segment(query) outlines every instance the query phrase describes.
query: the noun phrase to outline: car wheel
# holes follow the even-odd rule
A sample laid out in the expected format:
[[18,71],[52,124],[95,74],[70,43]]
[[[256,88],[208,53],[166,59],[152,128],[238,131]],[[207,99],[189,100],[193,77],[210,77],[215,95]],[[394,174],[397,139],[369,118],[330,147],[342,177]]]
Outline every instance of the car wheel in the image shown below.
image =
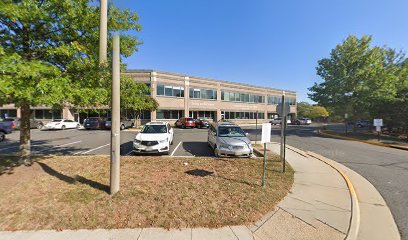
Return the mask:
[[0,133],[0,142],[4,141],[5,137],[5,133],[1,132]]
[[173,138],[170,143],[170,145],[173,145]]
[[41,129],[40,130],[44,127],[42,123],[38,123],[37,128],[37,129]]
[[80,124],[77,124],[76,129],[79,129],[80,128]]
[[182,127],[184,129],[187,127],[183,124]]
[[61,130],[65,130],[66,128],[64,124],[61,128]]
[[122,124],[120,127],[120,130],[124,130],[125,128],[126,127]]

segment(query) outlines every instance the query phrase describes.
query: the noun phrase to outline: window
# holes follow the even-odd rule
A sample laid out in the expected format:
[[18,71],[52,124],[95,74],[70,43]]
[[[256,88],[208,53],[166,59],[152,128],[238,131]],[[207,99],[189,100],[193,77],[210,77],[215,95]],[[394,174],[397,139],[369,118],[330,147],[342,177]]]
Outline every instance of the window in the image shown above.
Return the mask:
[[159,96],[163,96],[164,94],[164,86],[162,85],[157,85],[157,95]]
[[[221,94],[221,100],[228,101],[242,102],[249,103],[264,103],[265,101],[265,97],[261,95],[257,95],[244,93],[232,92],[222,91]],[[216,95],[216,91],[214,94]]]
[[159,119],[178,119],[184,116],[184,111],[182,110],[157,110],[156,114],[156,118]]
[[[257,112],[238,112],[226,111],[222,111],[222,114],[224,114],[224,118],[227,120],[231,120],[246,119],[252,119],[252,120],[256,119],[257,114],[255,113]],[[263,112],[258,112],[258,119],[264,119],[265,116]]]
[[[197,88],[191,87],[189,91],[189,94],[190,98],[197,99],[217,99],[217,95],[216,90],[203,89],[199,89]],[[225,96],[225,94],[221,96],[221,98],[222,100]]]
[[13,118],[17,117],[17,110],[15,109],[2,109],[4,110],[0,110],[0,118],[5,118],[6,116],[12,118],[10,117],[15,117]]
[[157,96],[163,96],[180,97],[184,97],[184,87],[172,86],[166,85],[157,85]]

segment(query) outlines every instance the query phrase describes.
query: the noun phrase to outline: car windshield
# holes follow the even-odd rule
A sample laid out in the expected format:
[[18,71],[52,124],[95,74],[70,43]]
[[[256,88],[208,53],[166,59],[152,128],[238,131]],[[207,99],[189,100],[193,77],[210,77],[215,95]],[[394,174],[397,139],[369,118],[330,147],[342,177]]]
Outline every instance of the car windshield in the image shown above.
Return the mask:
[[166,125],[144,125],[146,126],[142,129],[141,133],[153,133],[151,134],[158,133],[165,133],[167,132],[167,128]]
[[99,120],[94,118],[93,118],[89,118],[85,120],[88,122],[96,122]]
[[240,127],[234,126],[230,126],[226,127],[218,127],[219,137],[244,137],[246,136],[244,132]]
[[7,118],[5,119],[4,119],[1,121],[8,122],[14,121],[14,119],[8,118]]
[[56,119],[51,122],[61,122],[63,120],[61,119]]

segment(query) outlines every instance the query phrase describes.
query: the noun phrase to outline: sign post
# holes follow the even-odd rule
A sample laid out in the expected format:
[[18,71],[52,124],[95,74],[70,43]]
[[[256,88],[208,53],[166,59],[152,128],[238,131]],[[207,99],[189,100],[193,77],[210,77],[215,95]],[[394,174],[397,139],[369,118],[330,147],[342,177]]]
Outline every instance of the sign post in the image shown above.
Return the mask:
[[378,141],[380,141],[380,136],[381,128],[383,125],[383,119],[374,119],[373,124],[376,128],[377,133],[378,137]]
[[262,182],[262,187],[265,187],[266,183],[266,143],[269,143],[271,139],[271,124],[269,123],[263,123],[262,126],[262,136],[261,143],[263,143],[264,153],[263,173]]
[[287,122],[287,115],[290,111],[290,107],[289,103],[286,103],[285,100],[285,93],[283,90],[282,96],[281,103],[277,105],[277,112],[281,118],[281,141],[280,156],[283,166],[283,172],[287,171],[286,170],[285,157],[285,147],[286,143],[285,138],[285,134]]
[[345,113],[345,133],[347,136],[347,128],[348,124],[347,121],[348,115],[349,114]]

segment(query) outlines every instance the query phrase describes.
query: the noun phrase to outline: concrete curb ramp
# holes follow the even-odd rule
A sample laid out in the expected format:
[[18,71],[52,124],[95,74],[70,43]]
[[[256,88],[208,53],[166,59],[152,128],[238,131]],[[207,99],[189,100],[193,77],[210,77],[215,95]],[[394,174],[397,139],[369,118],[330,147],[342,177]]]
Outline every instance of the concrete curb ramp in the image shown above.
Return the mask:
[[355,138],[347,137],[329,133],[323,130],[319,130],[318,133],[324,136],[334,137],[335,138],[347,140],[360,142],[378,146],[393,148],[399,149],[402,150],[407,150],[408,152],[408,146],[397,145],[393,144],[388,144],[377,142],[368,141]]

